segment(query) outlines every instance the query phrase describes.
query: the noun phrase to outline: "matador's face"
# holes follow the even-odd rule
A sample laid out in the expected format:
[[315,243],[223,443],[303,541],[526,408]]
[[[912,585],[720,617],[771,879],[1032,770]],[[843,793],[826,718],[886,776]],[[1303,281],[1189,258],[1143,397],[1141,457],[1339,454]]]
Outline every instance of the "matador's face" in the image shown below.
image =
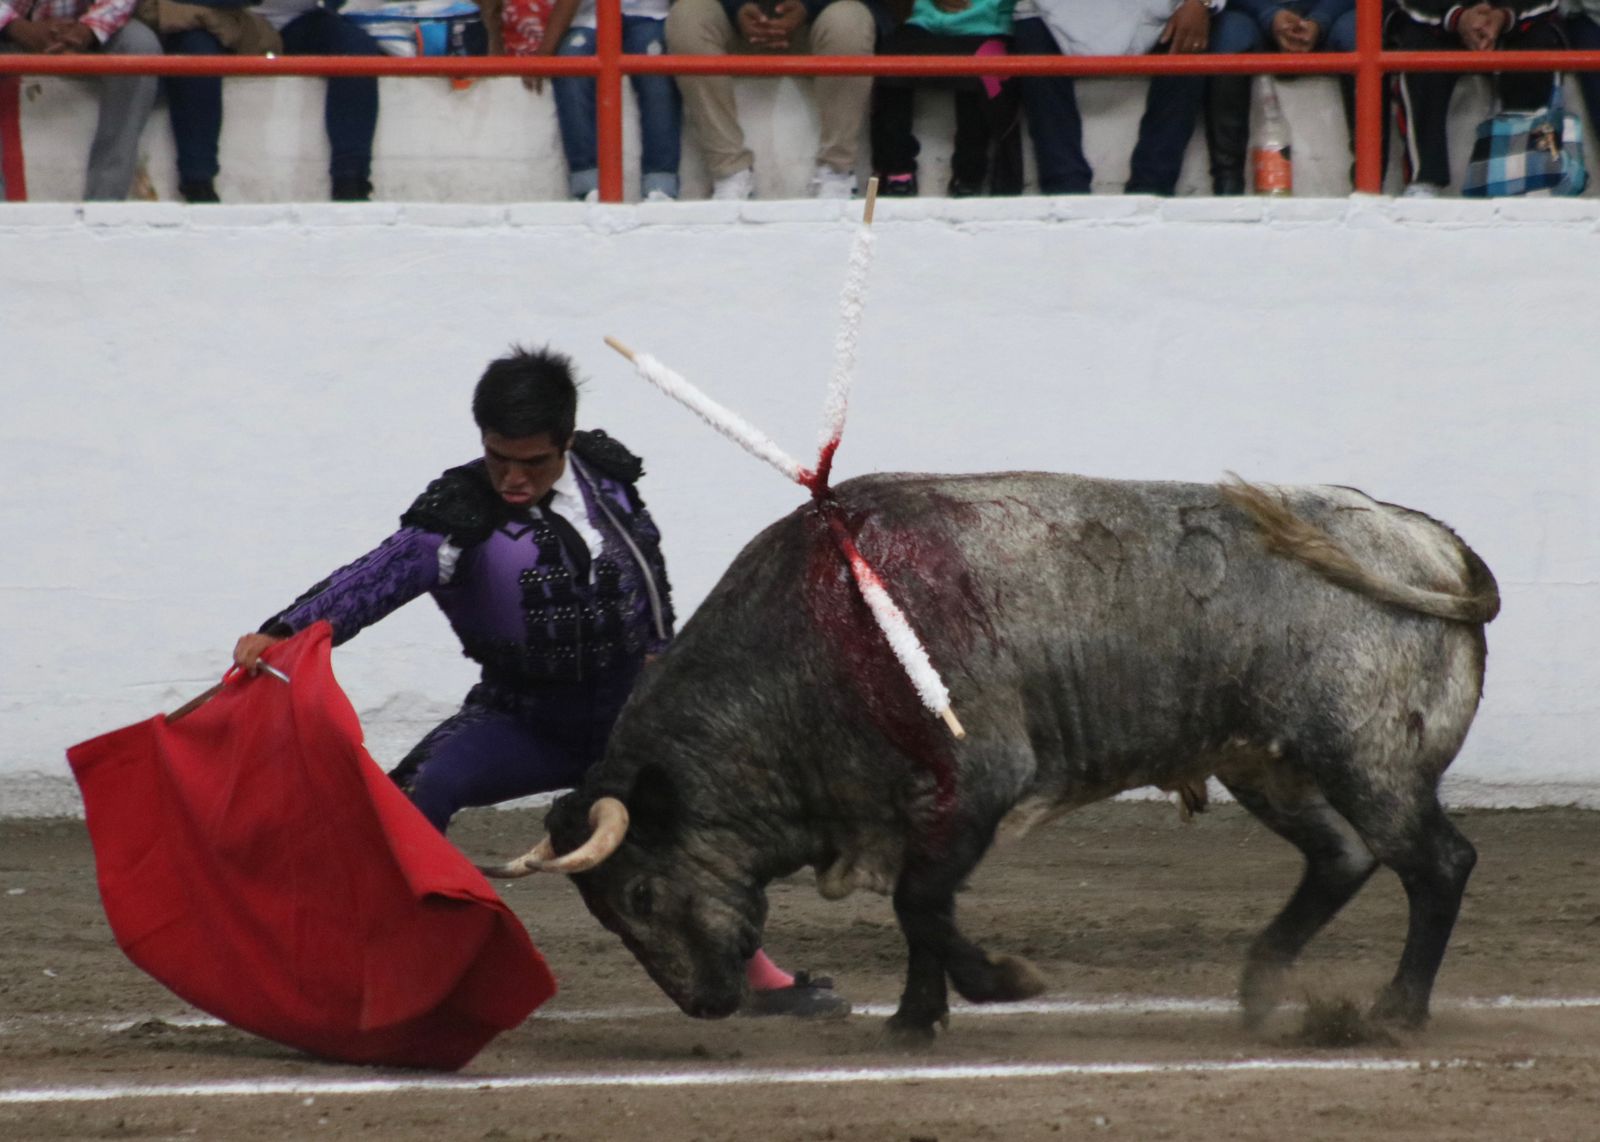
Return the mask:
[[524,507],[538,503],[551,489],[565,471],[568,441],[557,442],[549,432],[525,437],[508,437],[488,430],[482,436],[488,474],[495,490],[509,505]]

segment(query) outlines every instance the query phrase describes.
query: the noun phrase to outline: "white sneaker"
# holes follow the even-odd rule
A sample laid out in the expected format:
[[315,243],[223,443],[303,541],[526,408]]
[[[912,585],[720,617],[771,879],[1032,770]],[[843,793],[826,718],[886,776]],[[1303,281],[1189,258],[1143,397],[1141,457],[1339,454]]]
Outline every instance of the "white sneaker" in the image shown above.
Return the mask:
[[747,200],[753,198],[754,188],[753,170],[747,167],[725,177],[715,180],[710,197],[714,200]]
[[855,196],[858,188],[855,174],[851,171],[840,172],[824,164],[819,164],[816,168],[809,186],[811,197],[822,199],[849,199]]
[[1404,188],[1401,194],[1401,198],[1433,199],[1441,197],[1444,188],[1429,183],[1419,182],[1412,182]]
[[581,199],[582,202],[591,204],[599,202],[599,196],[598,189],[594,188],[589,190]]
[[644,201],[650,203],[663,203],[677,201],[674,197],[663,190],[657,189],[652,189],[644,196]]

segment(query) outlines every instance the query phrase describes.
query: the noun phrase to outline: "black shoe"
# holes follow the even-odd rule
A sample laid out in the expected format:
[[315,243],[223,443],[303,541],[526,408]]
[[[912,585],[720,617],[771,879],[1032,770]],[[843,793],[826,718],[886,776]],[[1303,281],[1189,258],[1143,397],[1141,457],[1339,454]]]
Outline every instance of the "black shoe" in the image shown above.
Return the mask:
[[953,198],[977,197],[983,195],[983,187],[981,183],[971,183],[952,177],[947,186],[947,196]]
[[752,991],[740,1009],[740,1014],[750,1016],[785,1015],[803,1019],[842,1019],[851,1013],[851,1004],[847,999],[833,990],[833,981],[826,977],[811,977],[807,971],[795,972],[793,985],[785,988],[758,990]]
[[340,178],[332,181],[331,200],[337,202],[363,202],[370,201],[373,188],[372,184],[367,178]]
[[180,183],[179,193],[188,204],[218,204],[220,200],[212,179],[206,179]]
[[1230,172],[1226,175],[1213,175],[1213,196],[1241,196],[1246,194],[1246,187],[1242,173],[1236,174]]
[[913,173],[888,174],[880,176],[879,195],[885,197],[914,197],[918,195],[917,175]]

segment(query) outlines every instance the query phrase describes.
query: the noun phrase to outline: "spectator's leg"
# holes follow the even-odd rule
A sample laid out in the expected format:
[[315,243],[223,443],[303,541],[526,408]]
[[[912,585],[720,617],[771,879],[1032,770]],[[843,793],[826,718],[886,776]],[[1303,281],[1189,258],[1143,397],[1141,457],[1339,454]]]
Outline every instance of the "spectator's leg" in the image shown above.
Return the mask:
[[[1502,103],[1507,109],[1528,110],[1543,108],[1549,103],[1554,80],[1551,72],[1508,72],[1499,73],[1498,84]],[[1502,39],[1502,47],[1516,51],[1546,51],[1563,50],[1568,47],[1563,21],[1553,14],[1529,21],[1515,28]]]
[[[581,199],[598,189],[595,80],[586,77],[558,76],[550,79],[556,106],[557,120],[568,169],[569,192],[574,199]],[[582,57],[595,55],[595,30],[591,28],[572,28],[565,34],[556,52],[558,57]]]
[[[674,199],[678,197],[682,106],[680,94],[672,76],[636,75],[631,78],[639,109],[641,142],[641,193],[646,196],[657,191]],[[657,54],[665,52],[665,21],[643,17],[624,16],[624,50],[629,54]]]
[[[1586,51],[1600,50],[1600,25],[1584,14],[1573,14],[1568,21],[1568,37],[1573,48]],[[1600,71],[1580,71],[1576,73],[1585,106],[1587,110],[1591,126],[1600,131]]]
[[[1048,195],[1089,193],[1093,174],[1082,149],[1082,125],[1072,78],[1063,76],[1023,76],[1016,80],[1035,152],[1040,192]],[[1027,18],[1016,21],[1013,30],[1013,52],[1020,55],[1060,55],[1058,46],[1043,19]]]
[[[1246,193],[1245,165],[1249,132],[1252,77],[1245,75],[1217,75],[1206,78],[1206,129],[1213,193],[1217,195],[1241,195]],[[1252,52],[1260,48],[1262,41],[1259,27],[1254,18],[1228,7],[1213,19],[1208,50],[1214,54],[1232,54]]]
[[[159,81],[157,76],[126,76],[100,77],[98,124],[90,151],[84,196],[86,200],[124,200],[127,196],[136,170],[139,141],[155,100]],[[107,54],[162,55],[159,37],[149,27],[136,19],[131,19],[106,42],[103,49]]]
[[[682,95],[684,117],[696,137],[712,180],[719,180],[752,167],[754,157],[746,147],[737,116],[731,76],[681,76],[676,80]],[[669,10],[666,22],[666,38],[670,54],[699,55],[723,55],[742,42],[719,0],[676,0]]]
[[981,88],[958,85],[953,92],[955,107],[955,136],[952,157],[952,173],[948,191],[951,197],[977,196],[983,193],[989,164],[990,133],[984,105],[987,100]]
[[895,77],[884,77],[873,88],[870,128],[873,170],[887,185],[886,192],[897,195],[914,192],[920,146],[913,132],[915,89],[911,81]]
[[[817,162],[837,172],[855,172],[860,137],[873,89],[872,77],[863,76],[816,77],[813,86],[820,126]],[[837,56],[873,54],[877,27],[871,12],[860,0],[832,0],[817,16],[809,28],[808,44],[802,49],[810,54]]]
[[[330,146],[330,176],[334,201],[364,201],[370,197],[372,148],[379,108],[378,80],[370,76],[329,78],[325,98],[325,126]],[[377,56],[384,53],[373,38],[359,26],[328,9],[316,8],[293,20],[281,30],[286,55],[314,54],[352,56]]]
[[[1397,79],[1402,144],[1405,150],[1408,181],[1443,190],[1450,182],[1447,129],[1449,103],[1457,80],[1456,72],[1402,73]],[[1444,50],[1460,46],[1459,40],[1412,20],[1398,10],[1388,22],[1388,33],[1396,50]]]
[[[218,172],[218,144],[222,123],[222,81],[220,77],[170,76],[164,79],[174,137],[181,194],[191,203],[217,200],[213,182]],[[222,45],[212,34],[199,28],[168,35],[165,44],[168,55],[202,55],[225,54]]]
[[1024,181],[1020,95],[1015,79],[1003,82],[998,93],[986,99],[984,109],[992,142],[992,155],[989,176],[989,191],[993,196],[1021,195]]
[[1144,111],[1130,165],[1130,176],[1124,192],[1171,196],[1175,191],[1184,156],[1204,99],[1206,83],[1205,77],[1167,75],[1151,77]]

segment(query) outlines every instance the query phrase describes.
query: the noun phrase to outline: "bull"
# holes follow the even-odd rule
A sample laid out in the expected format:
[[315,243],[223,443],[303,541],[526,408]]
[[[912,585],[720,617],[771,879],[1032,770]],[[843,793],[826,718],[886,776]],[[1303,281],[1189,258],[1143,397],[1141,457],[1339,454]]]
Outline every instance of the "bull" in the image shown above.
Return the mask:
[[[1408,933],[1395,975],[1376,996],[1374,1018],[1420,1027],[1477,853],[1442,811],[1437,784],[1462,745],[1482,695],[1486,626],[1500,606],[1491,571],[1449,528],[1423,514],[1344,488],[1114,481],[1048,473],[953,475],[881,474],[852,480],[768,527],[743,549],[663,658],[646,672],[619,719],[603,760],[547,814],[548,836],[528,855],[491,871],[509,876],[544,867],[571,873],[589,910],[631,950],[657,984],[690,1016],[723,1017],[739,1008],[748,958],[760,944],[769,881],[809,866],[830,899],[862,887],[889,893],[909,950],[903,994],[889,1029],[909,1039],[929,1038],[948,1017],[947,981],[970,1002],[1019,1000],[1042,991],[1043,978],[1024,958],[988,952],[957,929],[953,896],[994,841],[1076,808],[1145,785],[1196,796],[1215,777],[1243,807],[1304,854],[1304,875],[1286,905],[1249,946],[1239,992],[1247,1024],[1266,1018],[1297,955],[1382,864],[1398,873],[1409,903]],[[958,742],[922,706],[860,598],[829,532],[842,523],[916,625],[969,733]]]

